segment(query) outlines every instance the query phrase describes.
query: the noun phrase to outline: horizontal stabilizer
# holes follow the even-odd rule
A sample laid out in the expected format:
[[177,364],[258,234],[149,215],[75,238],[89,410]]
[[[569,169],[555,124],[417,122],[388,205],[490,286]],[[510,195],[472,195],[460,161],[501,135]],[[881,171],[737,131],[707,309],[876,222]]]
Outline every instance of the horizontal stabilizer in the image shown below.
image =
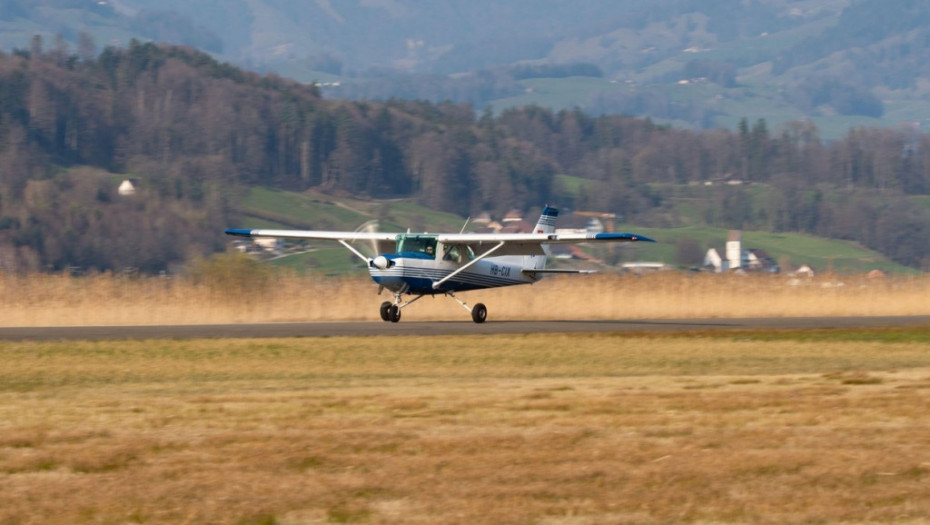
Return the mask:
[[528,274],[544,273],[565,274],[591,274],[598,272],[595,270],[585,270],[563,269],[523,269],[521,273]]

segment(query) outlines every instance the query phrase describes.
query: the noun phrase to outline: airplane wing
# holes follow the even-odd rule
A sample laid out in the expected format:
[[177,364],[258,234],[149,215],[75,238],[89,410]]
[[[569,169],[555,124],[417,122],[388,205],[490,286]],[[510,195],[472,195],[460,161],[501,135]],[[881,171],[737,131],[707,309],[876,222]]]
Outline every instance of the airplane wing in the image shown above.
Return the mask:
[[344,244],[362,241],[376,244],[378,254],[393,251],[398,233],[384,232],[364,232],[293,230],[253,229],[235,229],[231,228],[224,231],[227,235],[250,238],[274,238],[308,240],[318,240],[337,241]]
[[224,231],[227,235],[252,238],[262,237],[313,240],[327,240],[338,241],[343,240],[348,242],[359,241],[395,241],[398,233],[382,232],[364,232],[330,231],[292,230],[250,229],[235,229],[231,228]]
[[439,234],[439,241],[448,244],[468,245],[478,256],[490,250],[503,243],[500,247],[495,250],[495,255],[544,255],[543,244],[565,244],[623,242],[655,242],[655,240],[642,235],[629,233],[514,233],[512,234]]
[[[652,239],[642,235],[630,233],[515,233],[505,234],[483,233],[466,233],[462,234],[438,234],[438,240],[445,244],[468,245],[478,257],[493,249],[496,255],[544,255],[543,244],[553,244],[603,243],[610,242],[656,242]],[[391,251],[399,233],[377,232],[322,231],[300,230],[243,229],[226,229],[225,234],[233,236],[256,238],[265,237],[290,239],[338,241],[344,244],[359,241],[375,242],[378,246],[378,253],[386,253]]]

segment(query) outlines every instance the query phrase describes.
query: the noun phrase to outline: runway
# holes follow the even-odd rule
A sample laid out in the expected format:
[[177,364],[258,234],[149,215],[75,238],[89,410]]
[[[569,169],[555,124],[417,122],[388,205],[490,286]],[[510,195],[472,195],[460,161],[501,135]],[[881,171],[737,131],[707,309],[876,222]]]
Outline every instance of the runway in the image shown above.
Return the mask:
[[398,323],[372,322],[268,323],[256,324],[97,326],[0,327],[0,340],[13,341],[102,340],[135,339],[252,338],[287,337],[329,337],[362,336],[376,337],[409,336],[529,334],[544,333],[623,333],[678,332],[685,334],[709,331],[770,330],[795,330],[916,327],[930,327],[930,316],[887,316],[883,317],[814,317],[794,318],[674,319],[572,321],[490,321],[484,325],[465,321],[402,322]]

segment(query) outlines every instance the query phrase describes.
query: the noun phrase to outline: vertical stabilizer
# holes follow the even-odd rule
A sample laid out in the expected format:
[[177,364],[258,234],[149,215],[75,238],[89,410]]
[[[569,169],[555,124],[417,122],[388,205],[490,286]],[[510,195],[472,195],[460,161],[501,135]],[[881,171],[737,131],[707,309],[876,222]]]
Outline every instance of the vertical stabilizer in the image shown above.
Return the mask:
[[555,224],[559,213],[558,209],[546,205],[543,209],[542,213],[536,226],[535,225],[534,233],[553,233],[555,230]]
[[[546,234],[555,232],[555,226],[559,211],[557,208],[552,207],[547,204],[544,207],[538,222],[534,228],[533,233],[542,234]],[[525,258],[524,264],[524,268],[543,269],[545,266],[547,257],[550,253],[550,248],[544,243],[542,247],[544,251],[545,255],[539,256],[529,256]]]

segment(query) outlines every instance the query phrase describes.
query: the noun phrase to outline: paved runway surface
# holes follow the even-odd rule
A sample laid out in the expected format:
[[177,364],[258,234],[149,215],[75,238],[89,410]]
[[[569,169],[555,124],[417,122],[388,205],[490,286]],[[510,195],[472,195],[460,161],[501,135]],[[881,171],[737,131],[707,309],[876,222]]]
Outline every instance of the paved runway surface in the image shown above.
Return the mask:
[[560,333],[627,332],[680,332],[684,333],[705,331],[771,329],[777,330],[798,329],[835,329],[930,326],[930,316],[898,316],[890,317],[749,318],[745,319],[666,319],[642,320],[574,321],[491,321],[481,325],[466,321],[446,322],[420,322],[402,321],[398,323],[362,322],[282,323],[206,325],[139,326],[26,327],[0,327],[0,340],[62,340],[236,338],[353,336],[413,336],[479,334]]

